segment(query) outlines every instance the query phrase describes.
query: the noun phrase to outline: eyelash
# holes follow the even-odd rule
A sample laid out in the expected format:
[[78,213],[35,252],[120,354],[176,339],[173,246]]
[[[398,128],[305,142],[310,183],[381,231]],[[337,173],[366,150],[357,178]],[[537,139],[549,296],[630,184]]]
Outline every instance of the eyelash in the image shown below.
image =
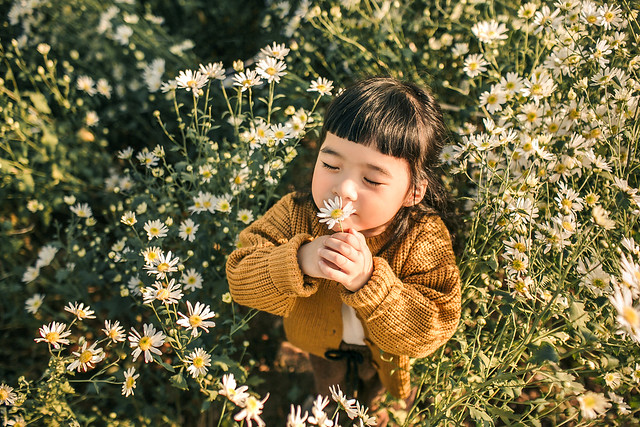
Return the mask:
[[[322,166],[327,169],[331,171],[335,171],[336,170],[340,168],[328,164],[324,162],[322,162]],[[381,183],[370,180],[366,178],[364,178],[364,181],[368,183],[370,185],[375,187],[381,185]]]

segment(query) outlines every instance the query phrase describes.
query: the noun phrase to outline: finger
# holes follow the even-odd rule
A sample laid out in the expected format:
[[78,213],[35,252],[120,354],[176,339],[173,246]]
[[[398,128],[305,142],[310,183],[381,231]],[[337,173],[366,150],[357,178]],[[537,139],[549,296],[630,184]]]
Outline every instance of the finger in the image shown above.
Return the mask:
[[337,239],[330,239],[325,242],[324,248],[338,253],[342,255],[350,260],[354,261],[358,256],[357,250],[347,243],[341,240]]
[[319,257],[337,266],[341,269],[345,268],[348,263],[353,263],[350,259],[341,254],[341,253],[334,250],[328,249],[320,249],[318,253]]
[[341,283],[346,282],[349,276],[338,268],[334,268],[325,260],[321,259],[319,262],[320,271],[327,279]]
[[332,235],[330,240],[332,239],[341,241],[351,246],[357,250],[361,250],[361,242],[357,236],[350,231],[349,233],[336,233]]

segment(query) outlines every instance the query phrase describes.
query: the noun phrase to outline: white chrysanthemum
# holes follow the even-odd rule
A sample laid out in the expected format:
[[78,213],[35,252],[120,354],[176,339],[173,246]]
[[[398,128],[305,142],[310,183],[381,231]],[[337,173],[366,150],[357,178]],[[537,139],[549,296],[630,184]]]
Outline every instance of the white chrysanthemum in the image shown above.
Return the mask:
[[188,70],[184,70],[179,72],[179,74],[175,80],[178,88],[183,88],[187,91],[192,91],[195,96],[198,96],[199,89],[203,87],[207,84],[208,80],[207,76],[203,74],[198,71]]
[[97,343],[93,343],[90,347],[86,341],[85,341],[81,348],[79,350],[72,353],[76,358],[67,366],[67,369],[71,371],[75,370],[85,372],[95,367],[95,365],[104,359],[106,355],[101,348],[96,348]]
[[611,404],[605,396],[601,393],[595,393],[590,391],[578,396],[582,416],[587,419],[594,419],[604,414],[611,406]]
[[243,409],[237,414],[233,417],[237,421],[246,421],[247,425],[251,426],[252,421],[256,421],[259,426],[265,426],[264,422],[260,416],[262,412],[264,406],[264,402],[270,397],[268,393],[262,400],[250,395],[245,399]]
[[110,99],[111,98],[112,88],[108,81],[104,78],[100,78],[97,82],[96,84],[96,88],[97,92],[108,99]]
[[463,71],[471,78],[475,77],[488,69],[485,67],[490,64],[484,59],[483,54],[472,54],[465,59],[464,64]]
[[150,247],[149,247],[141,252],[141,254],[144,258],[145,259],[145,263],[151,265],[155,264],[163,253],[162,249],[158,247],[154,246]]
[[134,394],[134,390],[136,387],[136,380],[139,376],[139,374],[136,374],[135,368],[131,367],[126,371],[124,373],[124,381],[122,387],[122,394],[126,397]]
[[41,306],[42,306],[45,295],[43,294],[36,293],[25,301],[25,308],[28,313],[33,314],[37,313],[37,312]]
[[192,291],[202,288],[202,276],[193,268],[184,271],[181,277],[180,281],[185,285],[184,288],[185,290]]
[[214,79],[223,80],[225,79],[225,71],[222,62],[218,62],[216,63],[210,63],[206,65],[200,64],[199,69],[202,74],[208,78],[212,80]]
[[360,420],[360,424],[362,427],[367,426],[373,426],[377,425],[377,420],[375,416],[369,416],[368,413],[368,408],[363,405],[359,403],[357,403],[357,408],[358,416]]
[[117,156],[119,159],[126,160],[131,158],[133,154],[134,151],[132,147],[128,147],[124,149],[119,151],[118,150]]
[[503,23],[499,23],[494,20],[490,21],[485,21],[476,23],[471,29],[473,34],[483,43],[491,43],[497,40],[502,40],[507,39],[507,26]]
[[497,112],[502,110],[502,106],[507,100],[505,92],[497,85],[493,85],[490,90],[483,92],[480,96],[480,105],[485,107],[490,114]]
[[192,330],[191,335],[195,338],[198,334],[198,329],[202,329],[208,333],[209,331],[209,327],[215,327],[215,322],[206,320],[215,317],[215,312],[211,311],[210,307],[200,303],[197,301],[194,308],[188,300],[187,305],[188,311],[187,316],[178,311],[179,318],[176,323],[181,326],[182,326],[188,330]]
[[25,272],[23,273],[22,280],[25,283],[29,283],[33,281],[39,276],[40,270],[37,266],[31,266],[26,268]]
[[308,412],[306,411],[302,415],[302,409],[299,405],[295,405],[291,404],[291,408],[287,418],[286,427],[306,427],[306,421],[308,417]]
[[159,158],[152,152],[145,148],[140,152],[136,156],[136,157],[140,164],[145,166],[148,168],[152,168],[158,164]]
[[279,83],[281,77],[286,75],[285,69],[287,68],[286,63],[273,57],[268,57],[260,61],[256,64],[256,69],[260,76],[266,80],[270,83],[272,82]]
[[630,289],[623,285],[624,286],[615,286],[613,294],[609,298],[611,303],[617,311],[618,314],[616,319],[622,328],[623,333],[630,335],[636,342],[640,343],[640,311],[633,304],[633,297]]
[[253,213],[248,209],[243,209],[239,210],[237,215],[237,219],[245,224],[248,224],[252,222],[254,218]]
[[344,395],[338,384],[334,386],[330,386],[330,390],[333,400],[338,403],[339,407],[345,411],[347,415],[350,419],[354,419],[358,414],[358,407],[356,399],[349,399]]
[[65,338],[71,334],[71,332],[66,330],[67,325],[63,323],[53,321],[48,325],[43,325],[39,330],[41,338],[34,339],[34,341],[39,342],[46,342],[53,346],[55,349],[59,349],[62,344],[66,345],[69,344],[69,340]]
[[105,328],[101,330],[105,333],[106,337],[112,341],[112,343],[122,342],[126,340],[125,333],[123,328],[118,321],[114,321],[113,323],[109,320],[105,320]]
[[90,76],[82,75],[84,76],[79,76],[76,83],[76,87],[80,90],[86,93],[91,96],[95,95],[97,92],[94,86],[95,84],[94,80]]
[[152,353],[159,355],[163,354],[159,349],[164,343],[166,336],[162,331],[156,331],[155,327],[151,324],[143,324],[143,333],[139,334],[133,327],[128,337],[131,349],[133,348],[132,356],[134,361],[144,352],[144,359],[145,363],[150,363],[153,359]]
[[148,240],[152,240],[154,238],[161,238],[166,236],[168,232],[168,228],[161,220],[158,219],[154,220],[150,220],[146,222],[143,229],[147,232]]
[[179,302],[183,295],[180,283],[176,283],[175,279],[172,279],[168,282],[155,282],[152,287],[147,287],[142,292],[144,304],[152,304],[153,301],[158,301],[166,305],[175,304]]
[[241,72],[233,76],[233,85],[240,87],[242,92],[243,92],[250,88],[261,84],[261,79],[256,70],[250,70],[245,72]]
[[261,49],[261,53],[267,56],[282,60],[287,56],[290,51],[284,44],[278,44],[274,41],[272,45]]
[[194,221],[189,218],[181,223],[179,230],[179,237],[185,240],[192,242],[195,240],[196,233],[199,227],[199,224],[195,224]]
[[79,203],[69,208],[73,213],[79,217],[84,218],[90,218],[92,215],[92,211],[88,204],[86,203]]
[[331,229],[337,224],[342,227],[341,223],[356,211],[353,207],[350,200],[344,207],[342,199],[340,196],[336,196],[334,200],[324,200],[324,208],[321,207],[317,215],[320,219],[320,223],[326,223],[328,228]]
[[11,406],[15,405],[15,403],[18,397],[13,388],[4,383],[0,384],[0,405],[4,405]]
[[192,376],[193,378],[197,378],[206,375],[207,371],[208,371],[207,367],[211,366],[211,357],[204,349],[200,348],[196,348],[193,352],[189,354],[186,358],[187,364],[188,362],[187,370]]
[[155,261],[151,264],[145,264],[144,269],[149,270],[146,272],[150,275],[155,274],[157,279],[164,279],[169,274],[177,271],[178,267],[177,266],[180,260],[178,257],[172,258],[172,252],[170,251],[165,254],[160,254]]
[[248,388],[248,386],[237,387],[237,384],[233,374],[225,374],[222,378],[222,383],[218,393],[223,396],[226,396],[228,400],[238,406],[243,406],[246,398],[250,395],[246,391]]
[[53,260],[59,249],[54,246],[50,245],[46,245],[39,250],[38,255],[38,259],[36,263],[36,268],[41,268],[50,264]]
[[616,222],[609,217],[609,212],[603,208],[599,204],[593,208],[592,213],[592,217],[595,223],[599,226],[607,230],[611,230],[615,228]]
[[69,303],[64,309],[64,310],[73,314],[77,317],[78,320],[91,319],[95,319],[94,311],[88,306],[85,307],[84,303],[73,302],[75,303]]
[[622,376],[620,373],[616,372],[608,372],[603,375],[603,378],[608,387],[612,388],[613,389],[617,389],[620,385],[622,381]]
[[310,86],[306,91],[313,92],[318,92],[322,96],[326,95],[330,95],[333,88],[333,82],[323,77],[319,77],[318,79],[311,82]]
[[321,427],[333,427],[334,424],[330,417],[323,409],[329,404],[329,398],[325,396],[318,395],[313,404],[312,410],[312,415],[308,419],[309,423]]

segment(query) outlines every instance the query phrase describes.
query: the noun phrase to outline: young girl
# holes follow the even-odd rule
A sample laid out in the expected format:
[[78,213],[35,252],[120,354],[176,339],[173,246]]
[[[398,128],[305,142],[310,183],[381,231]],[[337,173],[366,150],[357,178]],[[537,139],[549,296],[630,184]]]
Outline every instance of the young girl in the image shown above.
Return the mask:
[[[264,215],[240,234],[238,248],[228,257],[227,272],[231,295],[237,303],[282,316],[287,340],[310,354],[318,393],[328,395],[330,385],[336,384],[367,406],[385,387],[394,397],[407,398],[411,392],[409,359],[428,356],[449,339],[458,325],[461,308],[459,278],[450,236],[438,213],[447,199],[435,171],[445,138],[445,127],[440,109],[430,94],[415,85],[388,78],[371,78],[359,82],[343,91],[328,107],[322,133],[323,140],[314,169],[310,195],[294,193],[285,196]],[[355,213],[329,229],[316,214],[325,202],[340,197],[346,212],[349,202]]]

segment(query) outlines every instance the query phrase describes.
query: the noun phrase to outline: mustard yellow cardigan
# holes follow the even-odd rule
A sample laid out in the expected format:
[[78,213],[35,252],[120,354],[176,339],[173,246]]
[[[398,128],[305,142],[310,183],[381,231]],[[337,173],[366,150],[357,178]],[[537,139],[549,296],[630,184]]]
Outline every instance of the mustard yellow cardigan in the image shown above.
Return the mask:
[[428,356],[449,339],[457,327],[461,309],[459,275],[449,233],[441,219],[437,216],[425,217],[413,227],[404,241],[394,243],[383,252],[379,253],[391,234],[390,230],[366,240],[373,256],[374,270],[370,281],[356,292],[350,292],[337,282],[302,275],[297,259],[297,253],[300,246],[318,236],[334,233],[317,220],[315,204],[309,199],[304,202],[295,201],[299,196],[291,192],[240,234],[238,248],[228,258],[226,269],[231,295],[237,303],[282,316],[287,339],[297,347],[323,358],[326,350],[339,348],[343,332],[341,312],[342,302],[354,308],[365,329],[365,342],[372,352],[373,362],[383,384],[392,395],[403,399],[410,394],[410,359]]

